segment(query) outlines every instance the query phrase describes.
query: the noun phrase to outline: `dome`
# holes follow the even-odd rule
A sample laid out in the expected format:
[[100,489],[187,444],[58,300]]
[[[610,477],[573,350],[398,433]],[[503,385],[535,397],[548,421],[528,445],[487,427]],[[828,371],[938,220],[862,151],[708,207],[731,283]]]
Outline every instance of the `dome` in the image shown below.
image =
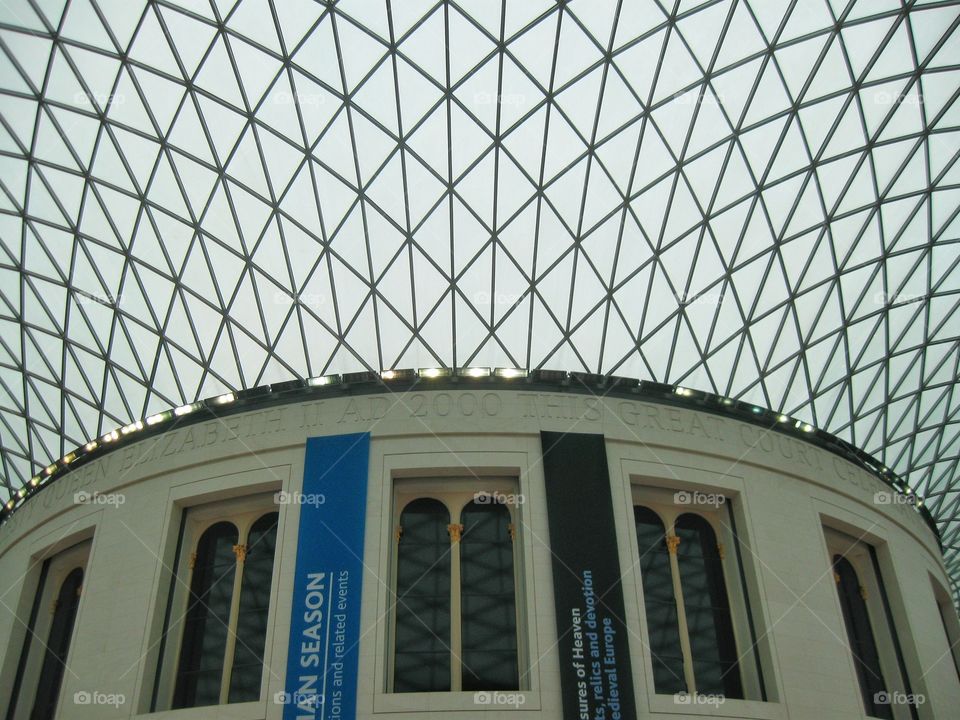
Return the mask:
[[0,7],[3,69],[0,126],[0,424],[3,500],[16,495],[47,465],[93,438],[161,411],[222,393],[335,373],[429,367],[545,368],[639,378],[738,399],[800,419],[863,449],[907,481],[936,519],[953,579],[960,577],[960,396],[957,392],[960,284],[960,18],[957,4],[855,0],[486,2],[341,2],[47,0]]

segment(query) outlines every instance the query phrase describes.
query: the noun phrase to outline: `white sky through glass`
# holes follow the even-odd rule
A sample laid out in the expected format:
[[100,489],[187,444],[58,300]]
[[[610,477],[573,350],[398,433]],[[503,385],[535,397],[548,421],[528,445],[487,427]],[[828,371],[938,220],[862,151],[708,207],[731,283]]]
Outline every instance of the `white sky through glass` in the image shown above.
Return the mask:
[[581,370],[682,384],[774,408],[834,433],[873,454],[910,481],[939,522],[955,578],[960,570],[960,392],[956,391],[960,353],[960,7],[956,3],[853,0],[493,2],[246,0],[242,1],[20,0],[0,5],[0,442],[4,498],[62,453],[121,424],[225,390],[350,370],[480,365]]

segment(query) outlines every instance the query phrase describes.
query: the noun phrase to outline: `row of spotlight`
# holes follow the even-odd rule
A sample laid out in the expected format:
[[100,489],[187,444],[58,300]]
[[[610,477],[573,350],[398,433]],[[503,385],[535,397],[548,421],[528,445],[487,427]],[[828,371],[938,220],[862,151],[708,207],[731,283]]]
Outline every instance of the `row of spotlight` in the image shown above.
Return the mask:
[[787,431],[814,434],[823,442],[834,445],[912,499],[919,509],[924,505],[901,478],[867,454],[801,420],[733,399],[679,386],[615,376],[554,370],[533,370],[481,367],[452,368],[434,367],[415,369],[392,369],[379,372],[368,371],[320,376],[227,393],[158,413],[111,431],[73,451],[48,466],[21,488],[0,508],[0,523],[21,503],[56,477],[67,472],[81,460],[90,460],[94,454],[107,451],[119,440],[205,410],[213,416],[223,406],[255,404],[259,400],[305,394],[312,389],[374,384],[393,385],[413,384],[422,381],[446,380],[451,382],[489,379],[510,380],[603,390],[616,390],[687,405],[694,405],[755,421],[773,421]]
[[371,382],[393,382],[405,380],[430,379],[458,377],[467,378],[485,378],[494,377],[502,379],[526,378],[528,374],[526,370],[511,368],[470,367],[453,370],[446,368],[425,368],[418,370],[386,370],[380,373],[366,372],[327,375],[283,382],[241,391],[226,393],[161,412],[113,430],[68,453],[59,460],[52,463],[35,476],[0,507],[0,522],[6,519],[15,508],[57,475],[65,473],[80,460],[89,460],[96,451],[106,451],[120,439],[205,409],[211,409],[258,397],[274,394],[285,394],[310,388],[349,385]]

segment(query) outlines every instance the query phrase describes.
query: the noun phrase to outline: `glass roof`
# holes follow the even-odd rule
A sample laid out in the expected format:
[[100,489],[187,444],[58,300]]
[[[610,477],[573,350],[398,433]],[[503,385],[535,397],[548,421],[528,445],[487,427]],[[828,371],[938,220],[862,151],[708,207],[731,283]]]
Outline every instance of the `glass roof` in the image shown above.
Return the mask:
[[835,433],[873,454],[910,481],[940,523],[949,564],[960,577],[960,393],[956,389],[960,356],[960,7],[957,3],[883,0],[577,0],[573,2],[220,0],[23,0],[0,4],[0,436],[4,497],[68,450],[119,425],[205,396],[289,379],[369,368],[488,365],[579,370],[679,383],[773,408]]

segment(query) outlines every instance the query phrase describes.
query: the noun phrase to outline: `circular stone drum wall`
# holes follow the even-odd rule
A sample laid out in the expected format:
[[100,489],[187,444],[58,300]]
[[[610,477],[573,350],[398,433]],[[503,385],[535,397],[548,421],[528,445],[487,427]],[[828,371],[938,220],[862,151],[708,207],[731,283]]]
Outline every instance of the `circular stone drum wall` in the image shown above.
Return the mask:
[[[0,717],[28,718],[44,682],[59,686],[57,718],[209,718],[218,703],[217,718],[314,718],[312,703],[323,696],[324,717],[472,719],[506,717],[557,719],[605,708],[604,717],[864,718],[866,703],[877,703],[888,718],[947,717],[960,703],[960,681],[948,644],[959,633],[936,538],[914,509],[878,478],[834,453],[777,430],[715,414],[644,401],[558,392],[414,389],[283,404],[188,425],[123,446],[63,476],[28,501],[1,527]],[[60,632],[66,665],[58,679],[45,650]],[[83,586],[69,603],[57,595],[77,567]],[[196,659],[219,641],[214,671]],[[203,597],[210,616],[191,610],[191,598]],[[873,651],[863,650],[864,623],[865,616]],[[228,581],[204,581],[212,567]]]

